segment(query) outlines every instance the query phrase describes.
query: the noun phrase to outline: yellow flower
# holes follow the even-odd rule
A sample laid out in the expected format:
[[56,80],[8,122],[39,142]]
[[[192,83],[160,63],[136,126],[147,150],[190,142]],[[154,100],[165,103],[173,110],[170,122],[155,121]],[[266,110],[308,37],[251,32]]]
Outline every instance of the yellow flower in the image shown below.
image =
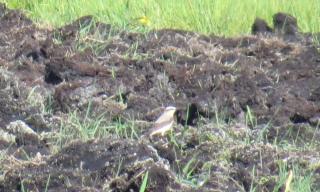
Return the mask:
[[143,17],[138,18],[138,22],[142,25],[145,26],[149,26],[151,23],[150,19],[146,16],[141,16]]

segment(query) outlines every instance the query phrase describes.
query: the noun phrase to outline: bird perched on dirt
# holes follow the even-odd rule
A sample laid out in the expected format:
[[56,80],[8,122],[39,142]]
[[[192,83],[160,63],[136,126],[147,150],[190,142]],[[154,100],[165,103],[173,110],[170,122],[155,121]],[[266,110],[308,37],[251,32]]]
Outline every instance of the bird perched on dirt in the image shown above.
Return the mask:
[[159,135],[164,136],[166,132],[170,131],[172,129],[174,121],[174,115],[176,111],[176,107],[171,106],[167,106],[164,111],[161,115],[155,122],[153,127],[149,132],[149,137],[151,137],[155,135]]

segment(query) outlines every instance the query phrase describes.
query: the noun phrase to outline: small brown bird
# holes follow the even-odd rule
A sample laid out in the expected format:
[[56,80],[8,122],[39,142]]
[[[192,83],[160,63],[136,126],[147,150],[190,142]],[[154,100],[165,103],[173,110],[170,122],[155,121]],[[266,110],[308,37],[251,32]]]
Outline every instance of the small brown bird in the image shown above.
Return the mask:
[[155,122],[153,127],[150,131],[149,133],[149,137],[151,137],[155,135],[159,135],[164,136],[167,131],[171,130],[174,122],[174,115],[176,111],[176,107],[171,106],[167,106],[164,111],[161,115]]

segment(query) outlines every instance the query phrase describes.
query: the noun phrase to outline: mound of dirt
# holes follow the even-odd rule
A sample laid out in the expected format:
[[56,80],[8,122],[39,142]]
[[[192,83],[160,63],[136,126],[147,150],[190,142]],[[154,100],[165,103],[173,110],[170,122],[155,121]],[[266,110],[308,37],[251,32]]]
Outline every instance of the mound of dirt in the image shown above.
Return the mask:
[[[320,60],[319,47],[312,42],[311,35],[299,33],[297,19],[281,12],[274,16],[274,29],[258,17],[252,27],[253,35],[231,38],[208,36],[186,31],[166,29],[149,32],[145,34],[124,31],[103,23],[95,22],[91,16],[83,17],[61,28],[52,30],[39,28],[19,11],[6,9],[2,3],[0,9],[0,131],[0,191],[137,191],[148,172],[148,191],[249,191],[253,185],[259,191],[274,191],[279,178],[279,161],[285,161],[289,167],[295,163],[314,172],[315,184],[320,182],[318,163],[320,159],[319,150],[289,151],[270,144],[281,141],[294,141],[296,145],[307,142],[318,143],[315,138],[319,137],[320,111]],[[177,106],[175,133],[155,140],[144,139],[143,135],[150,127],[164,106]],[[66,139],[67,135],[81,129],[80,124],[70,123],[70,114],[78,114],[80,120],[86,121],[88,117],[102,117],[97,122],[106,126],[116,125],[116,129],[106,128],[108,136],[100,138],[99,133],[85,139],[76,136]],[[129,131],[121,129],[130,122],[134,122]],[[61,134],[61,129],[72,126],[69,130]]]

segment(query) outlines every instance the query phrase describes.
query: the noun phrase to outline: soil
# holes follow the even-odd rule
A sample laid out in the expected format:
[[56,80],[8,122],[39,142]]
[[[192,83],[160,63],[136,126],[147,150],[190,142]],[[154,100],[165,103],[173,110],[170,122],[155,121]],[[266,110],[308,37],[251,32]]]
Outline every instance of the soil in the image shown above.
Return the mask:
[[[313,190],[320,189],[320,154],[318,144],[320,117],[320,61],[319,46],[313,42],[312,35],[299,33],[296,18],[282,13],[274,14],[274,28],[268,26],[266,22],[258,18],[252,26],[252,35],[230,38],[220,37],[179,30],[165,29],[141,33],[124,31],[107,24],[95,22],[91,16],[82,17],[70,24],[57,29],[41,29],[18,10],[9,10],[1,3],[0,10],[0,157],[0,191],[138,191],[147,172],[148,176],[147,191],[249,191],[253,185],[257,191],[273,191],[278,185],[281,161],[291,170],[296,164],[306,173],[312,170],[314,182]],[[59,134],[62,128],[68,126],[68,114],[76,111],[81,119],[98,117],[102,117],[102,123],[127,125],[134,121],[135,127],[124,134],[109,130],[107,136],[90,138],[77,137],[63,140]],[[173,133],[155,140],[145,139],[144,133],[148,131],[165,106],[177,106],[176,121]],[[312,146],[303,150],[291,150],[273,144],[281,145]],[[284,186],[279,186],[279,191],[284,190]]]

